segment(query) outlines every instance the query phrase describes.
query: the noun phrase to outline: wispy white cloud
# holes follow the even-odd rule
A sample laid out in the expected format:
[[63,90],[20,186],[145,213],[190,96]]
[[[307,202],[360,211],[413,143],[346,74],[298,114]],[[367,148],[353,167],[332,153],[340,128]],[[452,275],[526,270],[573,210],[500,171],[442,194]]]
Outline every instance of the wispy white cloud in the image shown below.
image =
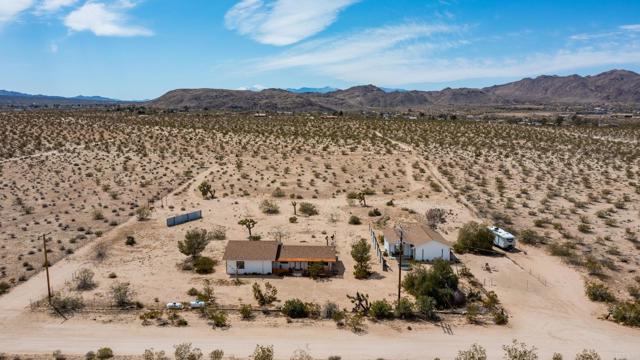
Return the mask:
[[121,0],[114,3],[106,4],[106,3],[90,1],[68,14],[64,19],[64,23],[71,31],[89,31],[98,36],[130,37],[137,36],[152,36],[153,32],[145,27],[127,24],[127,16],[125,10],[136,6],[135,2],[128,0]]
[[59,10],[76,4],[79,0],[42,0],[38,5],[36,10],[40,13],[46,13],[55,12]]
[[630,24],[626,25],[620,26],[620,30],[621,29],[629,31],[640,31],[640,24]]
[[35,0],[0,0],[0,26],[5,23],[9,22],[16,18],[19,14],[33,6]]
[[267,71],[297,68],[331,77],[340,81],[358,84],[373,83],[385,86],[396,86],[489,78],[506,78],[532,76],[578,70],[583,68],[632,64],[640,64],[640,43],[636,41],[615,42],[608,39],[599,42],[595,41],[581,47],[574,46],[542,52],[509,57],[465,57],[462,51],[449,51],[475,44],[464,38],[465,27],[437,26],[414,24],[406,24],[371,29],[341,37],[328,38],[305,42],[275,56],[257,60],[252,67],[257,71]]
[[332,24],[336,19],[340,11],[360,0],[241,0],[226,13],[225,18],[226,27],[243,35],[248,36],[261,43],[280,46],[293,44],[320,32]]

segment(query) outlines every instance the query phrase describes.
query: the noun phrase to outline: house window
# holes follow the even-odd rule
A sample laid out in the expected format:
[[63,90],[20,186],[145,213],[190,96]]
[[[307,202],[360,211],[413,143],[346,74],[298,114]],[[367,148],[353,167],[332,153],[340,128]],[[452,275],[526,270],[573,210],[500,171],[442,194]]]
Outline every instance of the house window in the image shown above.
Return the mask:
[[236,264],[237,269],[242,270],[246,269],[245,268],[245,262],[243,261],[237,261]]

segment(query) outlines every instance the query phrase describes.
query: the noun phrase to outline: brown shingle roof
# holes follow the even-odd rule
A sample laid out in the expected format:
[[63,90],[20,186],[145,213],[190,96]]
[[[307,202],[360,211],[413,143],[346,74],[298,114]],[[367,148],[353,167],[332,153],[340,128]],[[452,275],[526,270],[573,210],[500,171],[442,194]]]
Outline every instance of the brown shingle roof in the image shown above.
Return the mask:
[[[404,231],[404,235],[403,240],[407,243],[412,244],[415,246],[419,246],[431,241],[435,241],[451,246],[452,244],[441,235],[441,234],[425,225],[417,223],[402,223],[398,225],[401,225]],[[384,237],[393,242],[399,242],[400,236],[397,227],[389,228],[383,230]]]
[[227,245],[222,260],[263,261],[274,261],[277,256],[279,244],[274,241],[240,241],[230,240]]
[[336,262],[337,258],[335,248],[330,246],[295,245],[282,245],[276,261],[297,261],[320,262]]

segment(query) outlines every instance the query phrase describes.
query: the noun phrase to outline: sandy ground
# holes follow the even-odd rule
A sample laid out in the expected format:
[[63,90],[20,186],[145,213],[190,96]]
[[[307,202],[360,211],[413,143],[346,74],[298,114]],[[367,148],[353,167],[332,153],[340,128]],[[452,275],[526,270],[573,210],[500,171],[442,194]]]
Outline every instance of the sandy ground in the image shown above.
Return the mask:
[[[606,358],[638,359],[640,352],[640,331],[598,319],[605,309],[585,299],[582,276],[558,260],[535,248],[522,247],[523,252],[511,253],[506,257],[484,257],[465,255],[462,260],[488,289],[496,292],[511,316],[509,326],[474,326],[453,322],[436,325],[397,322],[368,323],[365,334],[356,334],[336,328],[332,321],[288,323],[261,318],[251,322],[233,321],[228,330],[212,330],[204,321],[188,316],[191,324],[188,328],[145,327],[129,316],[76,316],[67,321],[44,314],[26,311],[25,304],[46,295],[44,273],[39,273],[4,296],[0,305],[0,321],[7,330],[0,337],[0,350],[11,353],[46,353],[57,349],[77,354],[108,345],[118,354],[139,354],[151,347],[171,352],[173,344],[190,342],[206,351],[221,347],[227,355],[247,357],[257,344],[274,344],[277,358],[286,360],[295,349],[304,349],[316,357],[339,355],[346,359],[392,358],[397,359],[453,358],[459,350],[477,342],[486,348],[491,358],[502,356],[502,346],[515,338],[537,347],[543,359],[557,351],[569,358],[584,348],[593,348]],[[264,234],[272,227],[287,224],[286,200],[281,205],[282,215],[268,216],[260,213],[254,198],[236,198],[202,201],[195,192],[195,184],[213,169],[201,173],[185,191],[178,190],[163,200],[164,204],[202,208],[205,220],[170,229],[162,227],[163,218],[174,210],[159,208],[149,222],[137,222],[134,218],[107,233],[102,241],[112,244],[108,258],[100,264],[92,260],[92,246],[86,246],[53,266],[51,270],[53,287],[60,290],[79,268],[90,267],[100,275],[98,281],[101,285],[107,282],[107,270],[120,273],[119,279],[135,284],[140,300],[147,303],[157,296],[168,301],[170,296],[180,297],[189,287],[199,284],[202,277],[177,271],[176,262],[180,257],[174,244],[189,227],[206,227],[216,224],[234,224],[240,216],[251,215],[259,221],[257,232]],[[352,240],[367,235],[366,226],[353,227],[346,225],[346,214],[367,210],[350,206],[341,198],[311,200],[319,207],[321,215],[300,221],[287,242],[324,242],[320,231],[335,232],[340,256],[349,270],[352,266],[347,248]],[[309,279],[269,279],[280,289],[279,298],[284,299],[294,295],[321,303],[330,299],[345,304],[345,294],[360,288],[370,293],[373,298],[393,296],[395,277],[382,275],[380,279],[360,282],[353,280],[348,269],[343,277],[324,282],[315,282]],[[457,217],[448,227],[447,237],[453,239],[455,226],[472,218],[471,212],[451,199],[446,192],[424,201],[416,202],[409,191],[403,199],[397,199],[398,207],[408,206],[422,212],[434,202],[447,203],[456,210]],[[220,299],[250,300],[249,284],[238,287],[218,287],[215,292]],[[217,242],[208,247],[206,254],[219,257],[225,242]],[[232,239],[247,236],[242,228],[230,225],[227,235]],[[134,234],[139,245],[130,249],[121,243],[124,236]],[[331,225],[325,216],[337,211],[341,222]],[[382,196],[369,199],[372,205],[377,206],[389,200]],[[212,278],[228,278],[220,264]],[[420,184],[408,180],[412,191],[421,191]],[[485,263],[490,264],[491,272],[484,271]],[[92,295],[100,298],[100,289]]]

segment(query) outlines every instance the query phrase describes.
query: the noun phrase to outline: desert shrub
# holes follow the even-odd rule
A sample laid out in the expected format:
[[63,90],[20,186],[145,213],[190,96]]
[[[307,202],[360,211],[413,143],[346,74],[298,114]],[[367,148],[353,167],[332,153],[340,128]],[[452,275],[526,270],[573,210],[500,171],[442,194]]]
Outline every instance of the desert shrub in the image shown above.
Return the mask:
[[254,297],[260,306],[270,305],[272,303],[277,300],[277,289],[273,285],[268,282],[266,282],[264,286],[264,292],[258,283],[253,283],[252,289]]
[[74,274],[73,278],[74,286],[77,290],[82,291],[89,290],[93,289],[96,285],[94,279],[94,275],[95,275],[93,271],[87,268],[83,268]]
[[200,274],[209,274],[213,272],[214,268],[217,264],[217,261],[209,257],[203,256],[201,256],[196,259],[193,265],[196,272]]
[[549,250],[551,254],[551,255],[555,256],[564,257],[570,257],[574,255],[574,253],[571,248],[568,247],[564,244],[553,243],[549,245]]
[[394,311],[394,315],[398,318],[404,319],[408,319],[413,318],[414,314],[414,305],[408,298],[404,297],[396,304]]
[[134,237],[132,236],[127,236],[125,241],[125,245],[129,246],[133,246],[136,245],[136,241]]
[[291,360],[313,360],[313,357],[308,353],[304,350],[300,349],[297,349],[293,354],[290,359]]
[[588,349],[584,349],[583,351],[577,354],[576,355],[575,360],[601,360],[601,358],[599,354],[593,350]]
[[346,317],[345,325],[352,331],[358,333],[356,332],[360,332],[364,330],[364,316],[361,314],[353,314]]
[[360,225],[362,223],[360,218],[359,217],[355,215],[350,215],[348,223],[351,225]]
[[454,245],[454,250],[459,253],[463,253],[470,252],[475,253],[488,251],[492,249],[494,238],[493,233],[486,227],[473,221],[466,224],[460,229],[457,241]]
[[280,210],[278,206],[275,202],[266,199],[261,202],[261,203],[259,207],[262,212],[266,214],[277,214],[281,211]]
[[217,350],[213,350],[209,355],[209,359],[212,360],[222,360],[224,356],[224,351],[219,349],[215,349]]
[[187,291],[187,294],[190,296],[195,296],[199,295],[199,291],[195,288],[193,287],[191,288]]
[[146,349],[143,354],[142,357],[143,360],[170,360],[169,358],[164,351],[160,351],[156,352],[152,349]]
[[226,238],[226,228],[223,226],[218,225],[214,227],[214,228],[211,232],[212,239],[215,240],[225,240]]
[[95,259],[99,261],[100,261],[104,260],[107,256],[107,245],[102,242],[95,245],[94,248]]
[[487,360],[487,356],[486,351],[483,347],[477,344],[473,344],[468,350],[459,351],[457,356],[456,356],[455,360]]
[[241,318],[244,320],[249,320],[253,317],[252,306],[249,304],[243,304],[240,306],[240,310]]
[[437,302],[432,297],[426,296],[419,296],[416,300],[416,308],[419,314],[426,319],[431,320],[437,320],[438,318],[436,311]]
[[393,317],[393,309],[391,305],[388,301],[384,300],[376,300],[372,302],[370,307],[369,316],[379,320],[384,319],[388,319]]
[[85,355],[85,360],[95,360],[96,358],[96,353],[92,351],[88,351]]
[[64,314],[69,314],[83,309],[85,305],[83,299],[79,296],[65,295],[58,293],[51,298],[51,302],[52,306],[60,312]]
[[578,231],[579,231],[583,233],[591,233],[592,231],[592,229],[590,225],[583,223],[582,223],[577,226]]
[[499,312],[498,310],[493,311],[493,319],[495,324],[500,325],[506,325],[508,322],[508,316],[501,308]]
[[148,220],[151,214],[151,210],[149,206],[145,205],[136,209],[135,213],[138,221],[143,221]]
[[533,345],[530,349],[524,342],[518,342],[515,338],[510,345],[503,345],[503,349],[505,353],[504,358],[506,360],[538,360],[537,349]]
[[204,250],[208,244],[212,239],[212,234],[205,229],[191,229],[193,230],[188,230],[185,236],[185,241],[178,241],[178,248],[181,253],[187,256],[191,256],[195,260]]
[[306,202],[303,202],[299,204],[299,209],[298,211],[302,214],[307,216],[311,216],[319,214],[319,212],[317,208],[314,204]]
[[105,347],[101,347],[103,348],[98,349],[95,356],[96,356],[96,358],[100,360],[109,359],[114,357],[114,354],[111,348]]
[[219,328],[223,328],[228,326],[228,316],[226,312],[213,308],[209,308],[206,313],[207,317],[212,323],[214,327]]
[[355,262],[354,267],[354,276],[358,279],[362,279],[367,278],[371,274],[370,265],[371,256],[370,253],[371,247],[369,243],[366,239],[362,238],[352,245],[351,255]]
[[378,208],[374,208],[368,212],[368,216],[373,217],[381,216],[381,214],[382,214]]
[[417,298],[424,297],[429,297],[435,300],[437,308],[450,308],[454,300],[454,293],[458,288],[458,278],[447,261],[440,259],[434,261],[433,266],[429,269],[421,267],[407,274],[402,284],[403,288],[410,294]]
[[425,215],[426,219],[427,225],[435,231],[439,225],[446,223],[446,210],[439,208],[432,208],[427,211]]
[[113,284],[110,290],[109,294],[115,305],[119,307],[126,307],[132,304],[135,293],[131,287],[129,283],[118,282]]
[[480,312],[480,308],[477,304],[473,303],[472,303],[467,306],[465,315],[468,322],[472,324],[478,323],[477,322],[477,318]]
[[252,356],[252,360],[273,360],[274,356],[274,353],[273,346],[265,346],[257,345]]
[[184,343],[173,346],[175,347],[174,356],[175,360],[201,360],[203,356],[202,351],[198,348],[194,348],[191,343]]
[[66,356],[59,350],[57,350],[52,353],[53,360],[66,360]]
[[286,196],[285,192],[279,187],[277,187],[272,193],[272,197],[277,198],[282,198]]
[[297,218],[296,216],[293,216],[289,217],[289,222],[293,224],[293,223],[297,223]]
[[601,283],[591,282],[587,282],[585,285],[585,291],[589,299],[593,301],[602,302],[611,302],[615,301],[615,296],[611,293],[609,289],[605,284]]
[[333,319],[335,314],[338,312],[340,312],[340,308],[339,307],[336,303],[328,301],[323,305],[321,313],[322,318],[329,319]]
[[640,301],[633,302],[623,302],[615,304],[610,310],[613,320],[619,323],[629,326],[633,326],[640,327]]
[[8,283],[4,281],[3,281],[1,282],[0,283],[0,295],[2,295],[8,292],[11,287],[12,286]]
[[285,302],[280,311],[286,316],[293,318],[305,318],[309,316],[309,312],[306,304],[299,299],[295,298],[294,299],[290,299]]
[[563,358],[562,354],[558,353],[554,353],[552,356],[552,360],[563,360]]
[[525,244],[530,245],[537,245],[543,242],[543,237],[539,236],[536,231],[531,229],[526,229],[521,231],[518,235],[518,240]]
[[324,270],[324,266],[320,263],[315,262],[310,264],[309,265],[307,270],[309,275],[311,279],[316,279],[322,274]]

